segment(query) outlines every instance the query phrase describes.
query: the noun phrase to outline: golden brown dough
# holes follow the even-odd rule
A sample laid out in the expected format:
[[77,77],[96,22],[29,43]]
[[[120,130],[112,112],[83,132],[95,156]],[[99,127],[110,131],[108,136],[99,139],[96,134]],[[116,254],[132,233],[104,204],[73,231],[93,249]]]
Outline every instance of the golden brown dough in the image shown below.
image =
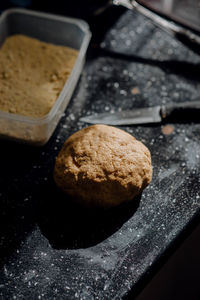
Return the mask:
[[152,169],[150,153],[146,146],[124,131],[114,127],[105,125],[93,125],[75,133],[67,139],[57,157],[54,170],[54,179],[58,187],[64,192],[78,199],[84,204],[93,206],[110,207],[118,205],[123,202],[131,200],[143,190],[150,182],[152,178]]

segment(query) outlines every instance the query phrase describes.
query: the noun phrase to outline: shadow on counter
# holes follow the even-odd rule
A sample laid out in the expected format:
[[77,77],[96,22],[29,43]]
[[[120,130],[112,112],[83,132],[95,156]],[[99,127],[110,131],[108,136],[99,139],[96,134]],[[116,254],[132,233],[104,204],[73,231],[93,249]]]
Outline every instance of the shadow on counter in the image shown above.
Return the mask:
[[90,55],[89,59],[95,59],[100,56],[123,60],[136,63],[141,63],[145,65],[148,65],[157,67],[161,69],[167,73],[179,75],[180,76],[187,79],[199,82],[200,78],[200,65],[199,63],[195,63],[183,61],[173,60],[162,60],[162,61],[144,57],[141,57],[137,55],[133,54],[129,55],[129,54],[122,53],[111,51],[107,49],[102,48],[96,45],[90,53]]
[[117,207],[111,208],[106,210],[102,209],[86,208],[75,202],[68,196],[58,190],[51,178],[42,188],[41,193],[41,199],[38,199],[38,224],[42,233],[49,241],[52,247],[56,249],[69,249],[84,248],[92,246],[100,242],[108,237],[118,230],[135,212],[139,204],[140,196],[136,197],[132,202],[122,204]]
[[33,175],[33,165],[37,160],[39,154],[40,156],[40,150],[26,145],[19,144],[14,142],[1,140],[0,143],[1,152],[0,159],[1,170],[0,183],[0,267],[6,263],[15,251],[19,248],[21,243],[30,232],[31,232],[35,225],[35,199],[34,190],[36,194],[38,190],[34,188],[36,179]]

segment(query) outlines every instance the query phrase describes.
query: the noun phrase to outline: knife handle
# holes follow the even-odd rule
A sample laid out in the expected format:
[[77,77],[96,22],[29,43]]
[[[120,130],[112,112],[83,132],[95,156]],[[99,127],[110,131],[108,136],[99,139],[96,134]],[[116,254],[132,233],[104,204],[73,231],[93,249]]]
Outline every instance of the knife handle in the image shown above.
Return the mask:
[[167,106],[161,106],[161,108],[160,113],[163,121],[171,121],[169,120],[180,122],[186,122],[190,121],[195,122],[200,122],[200,101],[190,101],[192,102],[187,102],[175,104],[165,105]]

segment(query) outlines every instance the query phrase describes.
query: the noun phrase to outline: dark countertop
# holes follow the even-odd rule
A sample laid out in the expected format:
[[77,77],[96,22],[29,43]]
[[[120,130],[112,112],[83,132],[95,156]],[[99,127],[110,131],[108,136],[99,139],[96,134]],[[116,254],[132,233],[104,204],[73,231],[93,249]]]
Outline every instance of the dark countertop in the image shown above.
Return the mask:
[[157,299],[158,300],[178,300],[176,299],[186,300],[191,299],[196,300],[200,299],[199,273],[200,259],[199,253],[200,251],[200,223],[185,240],[181,244],[176,250],[169,258],[162,267],[144,288],[136,299],[139,300]]
[[[121,299],[137,293],[167,257],[198,222],[200,203],[200,124],[168,124],[172,130],[170,134],[166,134],[165,125],[127,127],[123,128],[147,145],[151,151],[154,170],[152,182],[136,202],[105,212],[98,212],[83,210],[76,206],[68,203],[56,189],[52,180],[52,173],[56,155],[68,136],[87,125],[79,121],[80,116],[91,113],[177,102],[193,100],[200,95],[200,56],[187,48],[153,25],[145,18],[129,11],[122,10],[105,35],[102,40],[100,49],[98,43],[102,35],[96,35],[92,40],[83,72],[68,108],[48,144],[40,149],[1,140],[0,213],[1,217],[0,236],[1,254],[0,299]],[[113,17],[116,8],[111,8],[109,12]],[[94,31],[95,24],[91,24]]]

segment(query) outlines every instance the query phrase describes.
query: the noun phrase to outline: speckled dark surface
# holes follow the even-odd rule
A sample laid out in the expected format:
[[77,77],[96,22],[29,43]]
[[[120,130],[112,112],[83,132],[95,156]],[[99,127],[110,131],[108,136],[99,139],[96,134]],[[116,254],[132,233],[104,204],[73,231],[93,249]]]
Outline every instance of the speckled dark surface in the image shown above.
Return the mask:
[[[163,103],[180,102],[195,98],[200,95],[200,57],[177,41],[155,27],[142,17],[126,10],[110,29],[101,44],[102,51],[91,46],[82,75],[69,106],[50,141],[43,148],[34,148],[4,141],[0,142],[1,147],[0,164],[1,168],[0,187],[0,244],[1,248],[0,299],[122,299],[131,292],[134,296],[140,282],[150,274],[153,268],[167,252],[171,245],[175,245],[180,234],[186,231],[199,215],[200,207],[200,124],[170,124],[171,134],[166,134],[164,125],[123,127],[126,131],[145,143],[151,151],[154,170],[152,183],[134,203],[106,212],[87,211],[68,203],[56,189],[52,180],[52,172],[56,155],[67,137],[87,124],[79,122],[80,116],[91,113],[123,109],[130,109],[141,106],[151,106]],[[121,55],[112,55],[109,51],[114,51]]]

